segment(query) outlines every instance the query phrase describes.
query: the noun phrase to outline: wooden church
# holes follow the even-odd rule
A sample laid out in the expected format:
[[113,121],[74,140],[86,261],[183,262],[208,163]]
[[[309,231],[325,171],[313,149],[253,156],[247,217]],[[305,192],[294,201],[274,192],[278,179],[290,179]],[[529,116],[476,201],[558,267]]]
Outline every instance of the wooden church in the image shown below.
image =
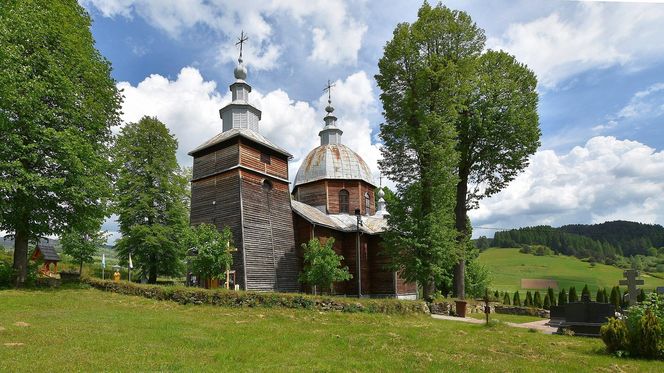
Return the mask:
[[321,145],[308,154],[297,173],[291,194],[288,171],[288,162],[292,157],[289,153],[260,134],[259,127],[262,112],[248,102],[251,86],[246,82],[247,72],[240,55],[238,66],[234,69],[235,82],[230,85],[233,101],[219,110],[223,131],[189,153],[194,158],[191,197],[191,224],[211,223],[222,229],[226,225],[232,230],[236,250],[233,262],[237,285],[244,290],[297,292],[306,290],[297,280],[302,267],[302,244],[313,238],[324,240],[335,238],[335,251],[344,257],[344,264],[353,276],[351,280],[335,284],[333,291],[339,295],[412,298],[416,297],[416,285],[404,282],[397,273],[385,270],[388,257],[381,255],[380,236],[387,226],[385,206],[381,190],[378,209],[374,204],[376,185],[369,168],[362,158],[341,142],[342,131],[337,127],[333,107],[328,105],[323,128],[320,132]]

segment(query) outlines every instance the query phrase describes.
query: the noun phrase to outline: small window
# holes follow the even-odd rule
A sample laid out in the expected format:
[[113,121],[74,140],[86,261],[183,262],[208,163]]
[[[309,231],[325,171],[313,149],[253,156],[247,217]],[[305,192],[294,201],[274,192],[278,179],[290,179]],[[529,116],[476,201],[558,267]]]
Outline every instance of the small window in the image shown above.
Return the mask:
[[262,186],[262,187],[265,191],[269,191],[272,190],[273,187],[271,182],[268,180],[264,180]]
[[347,190],[343,189],[339,191],[339,212],[348,214],[349,212],[349,193]]
[[366,215],[370,215],[371,207],[370,197],[368,192],[365,192],[364,196],[365,200],[365,213]]
[[260,159],[262,163],[269,164],[267,165],[271,164],[271,160],[270,155],[265,153],[261,153]]

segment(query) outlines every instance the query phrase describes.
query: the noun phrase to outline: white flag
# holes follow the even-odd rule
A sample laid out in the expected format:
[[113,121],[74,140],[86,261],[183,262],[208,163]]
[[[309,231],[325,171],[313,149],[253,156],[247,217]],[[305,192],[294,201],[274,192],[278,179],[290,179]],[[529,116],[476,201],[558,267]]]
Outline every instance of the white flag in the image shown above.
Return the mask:
[[102,254],[101,266],[102,266],[105,270],[106,266],[105,254]]
[[131,254],[129,254],[129,268],[132,269],[133,269],[133,265],[131,257]]

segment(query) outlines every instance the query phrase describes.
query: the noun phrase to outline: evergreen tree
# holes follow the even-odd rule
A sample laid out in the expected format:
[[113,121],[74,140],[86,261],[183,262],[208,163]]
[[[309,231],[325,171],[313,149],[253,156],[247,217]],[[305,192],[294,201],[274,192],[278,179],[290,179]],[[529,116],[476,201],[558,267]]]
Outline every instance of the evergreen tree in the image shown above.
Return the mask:
[[577,302],[579,301],[578,296],[576,290],[574,286],[571,286],[569,292],[569,303]]
[[547,294],[549,297],[551,305],[554,306],[556,305],[556,300],[553,288],[549,287],[547,290]]
[[533,306],[537,308],[542,308],[543,305],[541,295],[539,291],[536,291],[534,294],[533,302]]
[[582,290],[582,299],[586,300],[587,299],[588,301],[592,301],[591,295],[588,287],[587,284],[586,284]]
[[116,185],[116,209],[122,237],[116,245],[120,258],[127,260],[130,253],[135,264],[143,274],[147,275],[149,283],[156,283],[158,275],[178,275],[181,270],[181,259],[184,255],[185,248],[182,242],[187,225],[187,181],[183,176],[176,159],[177,141],[162,122],[155,118],[143,117],[138,123],[130,123],[123,127],[117,139],[115,151],[115,160],[119,173]]
[[511,301],[510,303],[510,298],[508,292],[505,292],[504,295],[503,300],[503,304],[506,305],[510,305]]
[[547,310],[550,310],[552,305],[550,299],[551,299],[548,293],[546,293],[544,299],[543,304],[543,308]]
[[521,303],[519,291],[518,290],[514,293],[513,300],[512,304],[516,306],[520,306],[522,305]]
[[28,243],[45,236],[62,234],[67,230],[88,232],[97,228],[108,212],[108,202],[111,196],[111,170],[108,150],[112,141],[111,127],[120,123],[121,96],[111,75],[111,64],[95,49],[90,17],[76,1],[55,0],[51,1],[22,0],[18,1],[3,1],[0,7],[0,232],[13,236],[15,241],[13,264],[16,286],[23,286],[26,280],[28,260]]
[[604,297],[603,290],[600,288],[599,287],[596,293],[596,302],[603,303],[605,302]]
[[614,305],[616,311],[620,310],[621,298],[620,289],[618,286],[614,286],[612,289],[610,296],[610,303]]
[[525,300],[524,302],[524,306],[527,307],[532,307],[533,305],[533,300],[532,295],[530,291],[527,291]]
[[558,295],[558,305],[560,306],[564,305],[568,303],[568,297],[565,288],[562,288]]
[[645,301],[646,297],[646,295],[644,289],[640,289],[637,295],[637,302],[641,303],[641,302]]

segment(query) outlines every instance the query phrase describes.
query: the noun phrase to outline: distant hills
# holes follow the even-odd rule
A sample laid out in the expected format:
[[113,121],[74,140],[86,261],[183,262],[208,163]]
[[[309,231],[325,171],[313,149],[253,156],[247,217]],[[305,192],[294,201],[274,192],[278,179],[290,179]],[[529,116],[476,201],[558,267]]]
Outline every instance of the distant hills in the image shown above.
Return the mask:
[[648,224],[625,221],[612,221],[599,224],[585,225],[579,224],[567,225],[556,228],[549,226],[536,226],[496,232],[493,241],[493,246],[500,247],[518,247],[524,245],[544,245],[550,247],[554,252],[584,258],[593,258],[601,262],[616,256],[651,255],[657,255],[659,249],[664,250],[664,227],[657,224]]

